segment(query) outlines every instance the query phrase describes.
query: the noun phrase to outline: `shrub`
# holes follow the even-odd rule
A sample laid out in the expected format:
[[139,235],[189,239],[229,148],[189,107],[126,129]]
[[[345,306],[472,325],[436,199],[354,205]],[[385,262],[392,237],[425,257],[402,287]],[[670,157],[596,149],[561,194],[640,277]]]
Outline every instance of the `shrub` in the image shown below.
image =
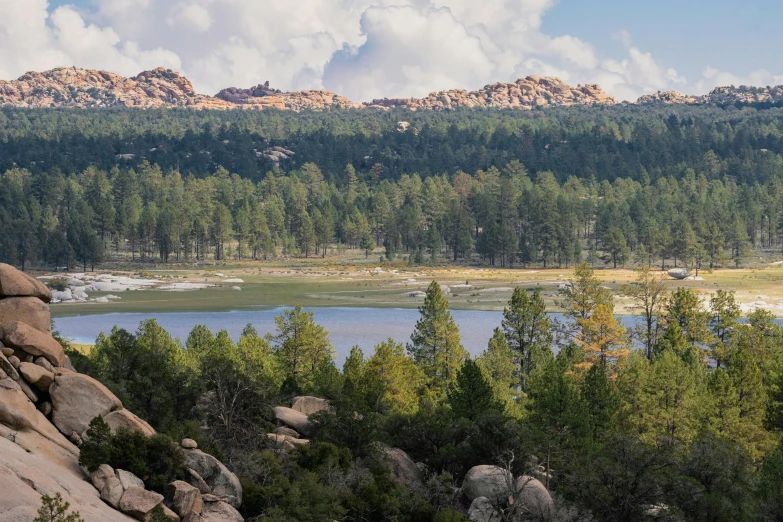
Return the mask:
[[78,512],[67,514],[70,504],[62,499],[61,495],[58,491],[53,498],[46,495],[42,495],[42,505],[38,512],[38,517],[34,518],[34,522],[84,522]]
[[87,438],[82,446],[79,462],[91,472],[96,471],[101,464],[108,464],[116,469],[121,469],[131,472],[144,480],[146,487],[151,490],[163,493],[167,484],[184,476],[185,469],[184,456],[180,447],[168,436],[160,434],[149,437],[139,432],[120,430],[112,436],[108,426],[99,415],[91,422],[87,432]]

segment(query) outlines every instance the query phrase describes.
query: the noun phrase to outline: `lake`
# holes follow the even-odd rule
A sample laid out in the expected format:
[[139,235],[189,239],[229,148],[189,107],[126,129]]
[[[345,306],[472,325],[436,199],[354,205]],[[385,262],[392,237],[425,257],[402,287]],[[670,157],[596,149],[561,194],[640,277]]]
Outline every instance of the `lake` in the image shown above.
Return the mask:
[[[225,329],[234,340],[238,339],[244,326],[251,323],[260,334],[276,331],[274,318],[287,308],[278,308],[250,311],[169,313],[118,313],[54,318],[54,325],[61,335],[80,344],[93,344],[100,332],[109,333],[115,325],[134,333],[142,320],[153,318],[174,337],[184,342],[193,326],[204,324],[214,332]],[[315,320],[326,328],[337,355],[336,361],[339,368],[355,344],[362,348],[366,356],[371,355],[376,344],[391,337],[398,342],[408,342],[419,317],[418,309],[320,307],[309,309],[315,312]],[[502,311],[451,310],[452,314],[460,330],[463,345],[471,355],[478,355],[485,350],[495,328],[501,325]],[[627,326],[634,324],[635,317],[623,316],[622,321]],[[562,314],[551,314],[553,318],[562,319]]]

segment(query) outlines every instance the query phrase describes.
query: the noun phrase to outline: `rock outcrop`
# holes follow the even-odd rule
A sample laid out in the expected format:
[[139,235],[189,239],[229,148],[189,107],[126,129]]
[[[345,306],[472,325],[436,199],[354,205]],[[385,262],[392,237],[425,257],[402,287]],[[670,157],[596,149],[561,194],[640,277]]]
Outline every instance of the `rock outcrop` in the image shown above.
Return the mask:
[[273,408],[273,412],[276,418],[279,422],[300,433],[306,436],[312,436],[314,432],[315,427],[306,414],[287,407],[279,406]]
[[527,475],[520,476],[514,480],[510,472],[497,466],[479,465],[470,469],[463,480],[462,493],[470,504],[468,515],[470,522],[493,522],[505,519],[499,510],[504,511],[506,516],[523,515],[525,520],[551,520],[555,512],[554,503],[548,490],[539,480]]
[[[42,495],[60,494],[86,522],[125,522],[150,519],[153,510],[161,509],[168,520],[210,520],[214,522],[243,520],[232,506],[240,506],[242,491],[238,479],[216,459],[195,449],[195,442],[191,441],[188,463],[200,471],[188,470],[195,485],[177,481],[170,486],[174,491],[166,505],[163,496],[145,489],[143,480],[127,471],[113,469],[104,463],[89,477],[78,464],[79,450],[75,443],[81,443],[89,423],[100,414],[114,432],[120,429],[136,430],[149,436],[156,434],[152,426],[123,407],[119,399],[101,383],[70,368],[62,347],[50,334],[51,319],[46,303],[52,300],[48,290],[37,281],[8,265],[0,264],[0,410],[0,522],[14,522],[35,519]],[[210,517],[201,517],[204,492],[211,497]],[[26,307],[31,314],[15,312]]]
[[61,67],[44,72],[29,72],[14,81],[0,81],[0,104],[27,108],[44,107],[65,107],[82,108],[119,106],[145,108],[170,107],[186,107],[204,109],[225,109],[233,106],[222,100],[196,93],[190,81],[176,72],[162,68],[146,71],[131,79],[105,71]]
[[321,411],[329,411],[329,401],[325,399],[311,396],[299,396],[293,398],[292,401],[291,409],[303,413],[308,416]]
[[377,99],[367,104],[368,107],[384,109],[393,108],[406,108],[412,110],[439,110],[461,108],[506,108],[526,110],[542,107],[548,107],[582,105],[614,105],[617,101],[597,85],[580,85],[572,87],[553,77],[528,76],[511,83],[493,83],[475,91],[453,90],[435,92],[422,99],[411,98],[407,99]]

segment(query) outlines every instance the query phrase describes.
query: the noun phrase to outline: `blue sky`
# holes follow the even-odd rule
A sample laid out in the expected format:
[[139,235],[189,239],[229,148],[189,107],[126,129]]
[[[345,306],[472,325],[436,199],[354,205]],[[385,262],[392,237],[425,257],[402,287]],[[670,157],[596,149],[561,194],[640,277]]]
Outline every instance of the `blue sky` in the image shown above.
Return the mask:
[[783,1],[777,0],[644,0],[560,0],[554,8],[546,14],[543,20],[543,30],[555,34],[571,34],[594,44],[597,49],[608,52],[617,45],[612,36],[618,31],[625,30],[630,33],[634,44],[656,56],[660,61],[690,76],[696,76],[707,65],[743,74],[762,68],[783,71],[783,55],[779,52],[783,42],[781,26],[783,19]]
[[0,79],[13,79],[27,71],[69,66],[107,70],[128,76],[162,65],[185,73],[199,92],[212,94],[228,86],[247,87],[269,80],[273,86],[286,90],[328,89],[360,102],[379,97],[424,96],[431,92],[451,88],[474,89],[495,81],[511,81],[530,74],[556,76],[571,84],[597,83],[618,99],[633,100],[640,95],[665,89],[702,95],[718,85],[783,85],[783,32],[778,27],[783,19],[783,0],[679,0],[347,0],[48,0],[11,0],[0,24]]

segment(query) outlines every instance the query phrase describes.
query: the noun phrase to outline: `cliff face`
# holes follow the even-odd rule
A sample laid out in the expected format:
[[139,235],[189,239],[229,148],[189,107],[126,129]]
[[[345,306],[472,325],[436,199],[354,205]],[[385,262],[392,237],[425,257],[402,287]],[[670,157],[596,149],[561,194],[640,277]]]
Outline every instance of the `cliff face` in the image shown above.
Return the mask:
[[[142,108],[183,107],[198,109],[273,109],[284,110],[379,109],[406,108],[412,110],[445,110],[459,108],[503,108],[530,110],[534,108],[603,105],[615,105],[617,101],[597,85],[580,85],[573,87],[554,77],[529,76],[510,83],[494,83],[474,91],[456,89],[434,92],[423,98],[376,99],[368,103],[355,103],[340,95],[324,90],[285,92],[269,87],[269,82],[247,89],[233,87],[221,90],[215,97],[196,93],[190,81],[179,73],[163,68],[143,72],[130,79],[111,72],[63,67],[44,72],[30,72],[13,81],[0,81],[0,105],[30,108],[59,107],[80,108],[121,106]],[[698,104],[737,105],[757,103],[783,103],[783,86],[762,88],[743,87],[719,87],[706,96],[694,96],[668,91],[642,96],[636,104]]]
[[477,108],[508,108],[528,110],[538,107],[569,106],[576,105],[613,105],[617,102],[613,97],[603,92],[598,85],[590,85],[571,87],[557,78],[551,77],[528,76],[513,83],[496,83],[488,85],[476,91],[454,90],[435,92],[422,99],[386,99],[374,100],[367,105],[374,108],[408,108],[412,110],[439,110],[462,107]]

